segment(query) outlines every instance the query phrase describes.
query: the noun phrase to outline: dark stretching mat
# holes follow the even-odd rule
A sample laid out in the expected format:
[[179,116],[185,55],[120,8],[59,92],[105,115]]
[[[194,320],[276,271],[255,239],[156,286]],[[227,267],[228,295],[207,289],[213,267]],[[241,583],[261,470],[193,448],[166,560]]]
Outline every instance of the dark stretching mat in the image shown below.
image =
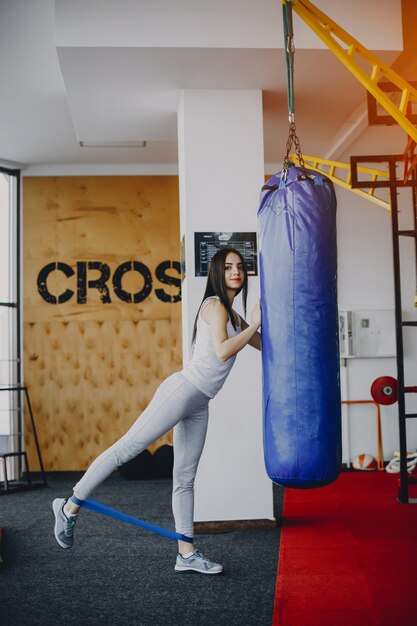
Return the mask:
[[[86,625],[117,626],[202,626],[206,625],[249,626],[271,626],[279,544],[279,529],[244,531],[198,536],[196,543],[203,552],[224,564],[225,572],[218,576],[205,576],[192,573],[178,574],[174,572],[176,543],[133,526],[87,511],[82,511],[76,528],[75,545],[71,550],[62,550],[53,537],[54,520],[51,505],[53,498],[67,496],[80,474],[48,474],[49,488],[0,496],[0,523],[7,538],[2,547],[3,564],[0,574],[0,626],[82,626]],[[115,473],[94,492],[94,498],[113,507],[167,528],[173,528],[170,498],[172,482],[168,479],[141,481],[125,481]],[[276,510],[278,514],[283,490],[275,489]]]

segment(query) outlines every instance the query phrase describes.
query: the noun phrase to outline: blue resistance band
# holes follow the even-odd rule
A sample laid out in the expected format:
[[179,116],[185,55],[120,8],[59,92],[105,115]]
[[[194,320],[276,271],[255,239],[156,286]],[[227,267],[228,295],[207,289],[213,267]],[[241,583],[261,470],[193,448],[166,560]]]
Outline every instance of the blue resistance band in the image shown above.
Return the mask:
[[180,540],[189,543],[193,543],[193,538],[177,533],[156,525],[144,521],[133,517],[97,502],[88,499],[84,500],[80,500],[73,495],[70,500],[75,504],[88,510],[108,516],[140,527],[151,532],[165,537],[172,540],[176,541]]

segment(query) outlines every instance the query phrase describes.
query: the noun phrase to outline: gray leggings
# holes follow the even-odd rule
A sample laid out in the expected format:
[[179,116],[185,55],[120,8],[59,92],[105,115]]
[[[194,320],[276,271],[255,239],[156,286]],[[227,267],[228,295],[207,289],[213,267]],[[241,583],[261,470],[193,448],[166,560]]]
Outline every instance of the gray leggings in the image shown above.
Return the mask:
[[97,457],[74,488],[74,495],[81,500],[87,499],[92,491],[118,467],[131,459],[147,448],[150,444],[174,427],[174,459],[172,504],[176,531],[189,537],[193,537],[194,491],[194,480],[205,440],[208,420],[208,406],[209,398],[188,381],[181,373],[175,373],[167,378],[159,387],[149,405],[123,437]]

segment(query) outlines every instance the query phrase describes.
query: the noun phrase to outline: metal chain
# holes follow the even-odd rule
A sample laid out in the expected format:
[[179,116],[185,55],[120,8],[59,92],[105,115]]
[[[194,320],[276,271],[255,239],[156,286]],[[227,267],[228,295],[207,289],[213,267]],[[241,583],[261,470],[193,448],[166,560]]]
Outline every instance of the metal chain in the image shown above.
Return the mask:
[[286,146],[286,155],[284,159],[283,166],[283,174],[284,180],[286,180],[289,166],[290,162],[289,156],[292,148],[294,145],[294,150],[299,162],[300,167],[301,167],[306,175],[308,175],[305,165],[302,153],[299,139],[296,133],[296,126],[294,121],[291,121],[289,127],[289,133]]

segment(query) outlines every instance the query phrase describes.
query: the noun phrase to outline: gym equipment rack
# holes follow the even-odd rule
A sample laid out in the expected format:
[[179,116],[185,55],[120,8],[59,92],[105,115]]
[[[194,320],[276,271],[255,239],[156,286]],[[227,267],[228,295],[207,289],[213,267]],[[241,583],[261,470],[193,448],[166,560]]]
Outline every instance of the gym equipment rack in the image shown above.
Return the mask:
[[[397,177],[397,165],[405,159],[404,155],[373,155],[371,156],[352,156],[350,160],[351,170],[351,188],[384,187],[389,189],[391,210],[394,280],[395,311],[396,329],[396,355],[398,382],[398,407],[400,454],[400,480],[398,497],[399,503],[410,503],[417,504],[417,498],[409,498],[408,491],[407,452],[407,438],[406,425],[408,419],[417,418],[417,413],[407,413],[405,405],[405,394],[410,390],[405,387],[403,333],[405,327],[417,327],[417,321],[404,321],[402,314],[400,247],[400,237],[414,237],[415,247],[416,277],[417,275],[417,177],[415,168],[410,176],[406,177],[402,180]],[[403,187],[412,187],[412,197],[413,228],[409,230],[400,230],[398,222],[398,208],[397,193]],[[358,163],[387,163],[389,175],[386,180],[364,181],[358,179]]]
[[[37,433],[28,390],[26,386],[15,385],[15,386],[0,387],[0,392],[23,392],[25,397],[29,413],[40,469],[41,481],[33,481],[29,467],[27,456],[26,452],[21,449],[20,433],[16,434],[19,436],[19,451],[0,453],[0,460],[3,464],[4,476],[4,488],[0,488],[0,495],[18,491],[24,491],[47,486],[47,481],[42,459]],[[7,473],[7,459],[17,457],[19,460],[19,477],[21,478],[23,475],[22,465],[24,465],[26,480],[9,480]],[[18,410],[22,410],[20,403]]]

